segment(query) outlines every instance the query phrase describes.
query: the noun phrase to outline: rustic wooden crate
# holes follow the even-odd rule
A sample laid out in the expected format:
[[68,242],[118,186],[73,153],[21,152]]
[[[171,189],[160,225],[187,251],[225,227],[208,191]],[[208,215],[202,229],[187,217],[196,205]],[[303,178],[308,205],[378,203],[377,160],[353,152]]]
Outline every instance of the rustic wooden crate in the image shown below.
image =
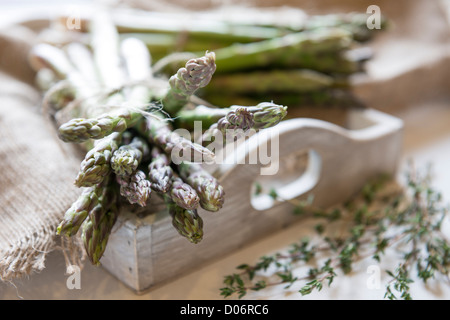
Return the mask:
[[262,165],[244,162],[205,168],[216,173],[226,192],[225,206],[218,212],[214,213],[199,209],[198,213],[204,220],[204,239],[196,245],[190,243],[176,232],[162,202],[154,196],[149,209],[132,212],[122,212],[110,238],[106,251],[101,261],[103,267],[137,293],[141,293],[155,285],[169,280],[193,270],[213,259],[233,251],[255,240],[293,223],[298,217],[292,213],[292,205],[285,202],[275,202],[267,195],[253,196],[256,180],[266,189],[275,188],[281,197],[303,199],[313,194],[313,205],[324,208],[343,202],[360,190],[368,180],[381,173],[395,175],[401,154],[403,124],[401,120],[373,109],[353,109],[348,112],[345,121],[342,125],[311,118],[297,118],[284,121],[274,128],[264,130],[250,138],[235,151],[240,160],[249,159],[258,149],[274,137],[267,133],[276,133],[279,141],[279,172],[272,176],[261,176],[260,171]]

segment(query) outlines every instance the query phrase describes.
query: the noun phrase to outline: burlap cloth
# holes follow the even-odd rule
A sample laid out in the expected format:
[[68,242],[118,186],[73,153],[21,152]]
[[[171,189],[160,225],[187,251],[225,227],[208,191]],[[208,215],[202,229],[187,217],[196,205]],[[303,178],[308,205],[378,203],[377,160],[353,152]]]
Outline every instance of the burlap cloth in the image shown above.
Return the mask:
[[34,74],[27,63],[27,55],[35,40],[36,33],[22,26],[16,26],[0,31],[0,280],[8,281],[43,270],[46,255],[56,248],[61,247],[61,243],[56,234],[56,228],[68,207],[76,198],[80,191],[72,184],[79,167],[79,160],[67,147],[61,146],[50,123],[41,113],[41,96],[33,86]]

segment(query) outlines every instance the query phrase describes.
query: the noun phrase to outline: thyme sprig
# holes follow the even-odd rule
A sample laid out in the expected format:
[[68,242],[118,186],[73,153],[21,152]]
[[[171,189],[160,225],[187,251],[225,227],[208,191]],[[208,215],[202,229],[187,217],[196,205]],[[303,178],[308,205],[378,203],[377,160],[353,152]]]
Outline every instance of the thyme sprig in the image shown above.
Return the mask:
[[[317,234],[315,241],[305,238],[291,245],[286,252],[281,252],[261,257],[254,265],[242,264],[237,267],[238,272],[224,277],[224,285],[219,292],[224,298],[236,295],[240,299],[250,291],[259,291],[271,286],[282,285],[288,290],[295,283],[301,283],[301,288],[297,291],[303,296],[330,286],[338,273],[349,274],[357,263],[370,258],[381,264],[387,250],[393,250],[399,256],[394,271],[386,270],[388,277],[384,298],[391,299],[412,299],[410,285],[417,280],[425,282],[442,275],[449,284],[450,252],[450,242],[440,229],[449,209],[443,205],[441,194],[431,187],[431,178],[429,169],[422,175],[418,173],[412,164],[408,170],[406,176],[406,184],[401,184],[394,179],[382,176],[366,185],[358,195],[343,205],[325,210],[313,207],[310,201],[289,201],[293,206],[293,213],[321,221],[313,227]],[[307,268],[306,273],[299,276],[293,271],[302,266]],[[338,222],[343,228],[336,235],[336,228],[330,227]],[[273,189],[270,196],[282,201]]]

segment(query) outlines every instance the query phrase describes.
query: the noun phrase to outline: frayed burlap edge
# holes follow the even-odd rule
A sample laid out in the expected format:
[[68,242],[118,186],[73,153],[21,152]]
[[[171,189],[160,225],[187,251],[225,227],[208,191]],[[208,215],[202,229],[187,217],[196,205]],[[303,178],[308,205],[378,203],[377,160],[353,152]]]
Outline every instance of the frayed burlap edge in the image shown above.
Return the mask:
[[7,250],[0,253],[1,258],[0,263],[0,280],[4,282],[12,282],[15,280],[23,278],[42,271],[45,267],[46,256],[53,251],[58,251],[63,255],[66,267],[66,273],[71,274],[75,266],[81,269],[84,267],[84,263],[86,259],[86,254],[80,238],[78,236],[70,238],[55,236],[54,227],[46,228],[41,229],[43,230],[31,232],[23,237],[20,241],[13,245]]

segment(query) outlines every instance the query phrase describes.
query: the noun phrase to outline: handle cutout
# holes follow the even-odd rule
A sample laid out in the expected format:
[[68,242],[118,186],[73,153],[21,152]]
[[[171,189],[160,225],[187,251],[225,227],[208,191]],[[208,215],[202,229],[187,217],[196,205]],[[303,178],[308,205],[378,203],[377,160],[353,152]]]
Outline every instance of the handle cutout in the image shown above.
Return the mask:
[[256,179],[252,185],[251,192],[251,204],[255,210],[261,211],[269,209],[279,202],[277,198],[286,200],[290,200],[298,197],[314,188],[319,180],[322,166],[322,159],[318,152],[312,149],[306,151],[294,152],[279,161],[279,170],[276,175],[268,176],[261,176]]

